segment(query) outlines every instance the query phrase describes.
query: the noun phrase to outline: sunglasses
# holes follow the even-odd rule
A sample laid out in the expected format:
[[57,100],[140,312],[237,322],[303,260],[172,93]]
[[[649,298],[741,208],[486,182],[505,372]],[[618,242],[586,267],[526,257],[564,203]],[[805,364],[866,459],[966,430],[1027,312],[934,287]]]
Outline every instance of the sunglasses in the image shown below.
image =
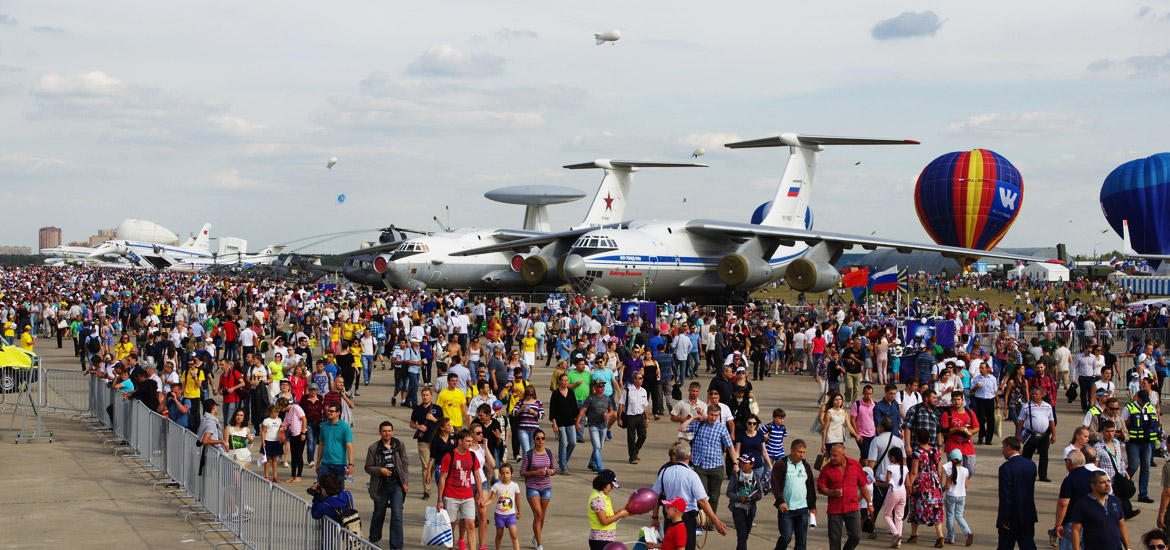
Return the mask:
[[756,422],[747,422],[746,425],[750,426],[754,426],[759,424]]
[[1147,550],[1165,550],[1167,549],[1167,545],[1165,544],[1151,544],[1147,545]]
[[534,440],[537,441],[542,441],[546,440],[546,437],[535,437]]

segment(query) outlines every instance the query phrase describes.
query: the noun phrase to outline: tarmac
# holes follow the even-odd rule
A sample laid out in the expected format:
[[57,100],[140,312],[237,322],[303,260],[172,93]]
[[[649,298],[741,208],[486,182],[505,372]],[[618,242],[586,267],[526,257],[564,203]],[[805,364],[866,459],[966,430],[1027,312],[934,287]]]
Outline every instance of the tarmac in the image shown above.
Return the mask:
[[[79,423],[56,414],[45,420],[54,437],[53,442],[33,441],[11,444],[15,431],[10,428],[11,410],[0,415],[0,548],[185,548],[208,547],[160,493],[138,478]],[[397,435],[407,446],[411,470],[410,488],[404,508],[406,548],[419,548],[424,510],[434,500],[421,501],[422,475],[408,425],[409,409],[389,405],[394,375],[388,370],[375,370],[370,386],[362,386],[355,400],[355,460],[359,463],[352,489],[367,532],[373,506],[366,491],[367,478],[359,471],[365,448],[377,439],[377,424],[386,419],[393,421]],[[589,526],[585,517],[592,476],[585,466],[590,452],[589,443],[577,445],[569,468],[572,475],[553,478],[554,492],[543,534],[545,550],[577,550],[584,548]],[[616,508],[621,506],[635,489],[650,486],[676,434],[676,426],[667,416],[652,422],[640,465],[626,461],[625,433],[617,428],[604,450],[605,465],[616,472],[621,487],[611,493]],[[783,374],[753,383],[763,417],[778,405],[787,411],[788,447],[795,438],[820,443],[810,429],[816,409],[816,386],[811,377]],[[977,470],[968,488],[965,517],[975,534],[974,548],[996,547],[997,468],[1003,461],[998,444],[977,447]],[[1050,483],[1036,483],[1036,499],[1040,520],[1036,527],[1038,547],[1047,548],[1046,532],[1053,524],[1059,486],[1066,473],[1060,456],[1081,416],[1078,404],[1059,399],[1057,441],[1049,450]],[[748,548],[773,548],[778,534],[772,496],[766,496],[760,503],[755,526],[748,541]],[[727,537],[712,532],[698,542],[707,550],[731,550],[737,545],[725,495],[720,497],[718,515],[730,526]],[[68,345],[60,351],[47,342],[37,346],[47,368],[78,369]],[[1133,546],[1140,534],[1154,527],[1157,505],[1133,502],[1142,513],[1128,525]],[[619,522],[618,541],[636,541],[638,529],[649,524],[648,516],[636,516]],[[829,548],[823,496],[819,526],[809,532],[808,548],[817,550]],[[539,396],[547,400],[551,371],[541,363],[531,376]],[[876,539],[862,538],[860,548],[889,548],[891,536],[879,517]],[[532,548],[531,514],[525,503],[519,531],[521,548]],[[903,543],[904,548],[929,547],[934,543],[933,527],[922,527],[918,544]],[[1158,499],[1161,460],[1151,471],[1150,496]],[[308,469],[303,484],[285,484],[285,488],[300,495],[312,480]],[[808,459],[813,460],[820,444],[812,444]],[[494,543],[494,526],[489,527],[488,541]],[[555,452],[557,443],[550,432],[549,445]],[[849,456],[857,457],[857,447],[850,444]],[[711,375],[699,375],[705,388]],[[503,547],[510,550],[510,542],[505,534]]]

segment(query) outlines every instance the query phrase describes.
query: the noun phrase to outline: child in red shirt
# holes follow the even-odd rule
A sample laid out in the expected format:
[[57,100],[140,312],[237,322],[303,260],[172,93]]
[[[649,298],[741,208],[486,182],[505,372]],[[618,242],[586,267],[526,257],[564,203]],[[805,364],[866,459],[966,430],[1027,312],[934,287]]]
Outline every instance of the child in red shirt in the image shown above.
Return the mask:
[[688,533],[682,521],[682,517],[686,509],[686,504],[684,499],[680,497],[661,501],[665,508],[665,513],[667,521],[663,528],[663,537],[661,545],[647,544],[651,548],[660,548],[664,550],[678,550],[686,548]]

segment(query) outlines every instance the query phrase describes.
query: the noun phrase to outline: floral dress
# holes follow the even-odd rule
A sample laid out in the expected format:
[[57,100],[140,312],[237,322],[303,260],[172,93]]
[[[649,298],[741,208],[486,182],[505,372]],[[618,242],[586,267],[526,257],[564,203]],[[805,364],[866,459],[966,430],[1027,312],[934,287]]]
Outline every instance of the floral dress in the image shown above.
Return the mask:
[[918,473],[911,488],[909,499],[910,512],[908,521],[913,524],[932,526],[940,524],[944,521],[945,512],[943,495],[938,470],[940,458],[939,451],[933,448],[919,448],[913,456],[918,465]]

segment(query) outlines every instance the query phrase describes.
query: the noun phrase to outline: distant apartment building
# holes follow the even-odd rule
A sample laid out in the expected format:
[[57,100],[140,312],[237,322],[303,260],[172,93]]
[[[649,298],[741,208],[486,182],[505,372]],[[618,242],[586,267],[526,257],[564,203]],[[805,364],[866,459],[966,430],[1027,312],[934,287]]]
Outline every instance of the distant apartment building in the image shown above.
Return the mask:
[[39,228],[39,249],[51,248],[56,247],[61,245],[62,237],[61,238],[62,232],[61,228],[50,226]]
[[104,229],[98,231],[98,234],[90,237],[88,244],[89,247],[96,247],[102,243],[116,238],[116,229]]

